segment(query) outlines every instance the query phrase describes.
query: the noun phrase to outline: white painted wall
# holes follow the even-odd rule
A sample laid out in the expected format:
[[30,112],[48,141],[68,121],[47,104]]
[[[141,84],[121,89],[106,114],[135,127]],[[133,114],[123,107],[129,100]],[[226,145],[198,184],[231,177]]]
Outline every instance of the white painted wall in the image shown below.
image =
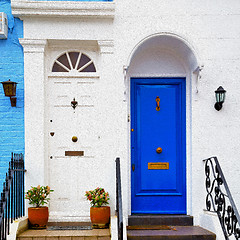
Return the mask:
[[[74,40],[80,47],[83,42],[90,45],[89,40],[96,41],[100,50],[92,50],[97,56],[97,62],[100,78],[94,95],[99,96],[98,103],[98,116],[95,122],[100,126],[95,136],[100,136],[95,157],[90,166],[96,166],[90,170],[92,175],[82,183],[86,190],[93,188],[96,184],[104,187],[112,197],[110,203],[113,215],[115,204],[115,164],[114,160],[117,156],[121,157],[124,210],[125,218],[130,212],[130,146],[128,117],[129,111],[128,80],[129,75],[124,76],[123,66],[129,66],[131,53],[137,45],[147,37],[159,33],[168,32],[176,34],[190,43],[200,65],[204,65],[200,79],[196,83],[196,75],[190,75],[194,67],[186,68],[193,61],[185,62],[180,58],[188,55],[177,41],[171,53],[163,47],[153,54],[149,51],[138,52],[133,67],[136,73],[145,74],[149,70],[153,75],[170,73],[174,65],[173,74],[186,74],[188,79],[188,137],[187,142],[188,160],[188,214],[193,215],[195,224],[200,225],[218,234],[218,240],[224,239],[221,233],[220,226],[216,217],[202,211],[205,207],[204,166],[202,159],[215,155],[218,157],[238,208],[240,209],[240,193],[238,187],[240,167],[239,162],[239,137],[240,133],[239,122],[240,112],[239,108],[238,79],[240,72],[240,30],[239,1],[232,0],[228,1],[220,0],[216,1],[172,0],[168,1],[158,0],[147,1],[139,0],[122,0],[115,3],[115,20],[94,18],[88,19],[79,17],[71,18],[63,17],[59,18],[49,17],[24,17],[24,38],[45,40],[54,39],[60,45],[58,51],[72,49],[71,42],[62,42],[58,40]],[[26,115],[26,153],[27,183],[36,184],[35,176],[33,172],[37,162],[38,180],[47,184],[48,178],[44,175],[42,167],[48,156],[43,157],[46,148],[42,134],[46,134],[47,126],[43,124],[43,112],[47,105],[46,100],[42,96],[49,72],[49,66],[54,61],[51,48],[51,41],[48,41],[50,48],[45,49],[45,55],[25,52]],[[214,108],[215,99],[214,92],[221,84],[227,91],[226,100],[221,111],[217,112]],[[164,72],[156,72],[157,67],[152,62],[152,55],[164,66]],[[99,40],[111,40],[115,46],[105,46]],[[38,107],[41,111],[34,114],[30,112]],[[140,61],[143,56],[146,60],[147,66]],[[34,98],[35,103],[31,102],[30,95]],[[45,67],[45,73],[42,69],[44,61]],[[34,67],[35,63],[39,64],[39,68]],[[165,52],[165,58],[161,58]],[[103,54],[101,49],[105,49]]]

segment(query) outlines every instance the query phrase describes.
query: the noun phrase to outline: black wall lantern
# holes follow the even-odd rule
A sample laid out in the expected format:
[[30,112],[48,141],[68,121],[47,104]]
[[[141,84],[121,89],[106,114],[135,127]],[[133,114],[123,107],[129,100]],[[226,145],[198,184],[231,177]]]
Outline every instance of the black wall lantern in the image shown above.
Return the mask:
[[225,100],[225,96],[226,90],[225,91],[221,85],[215,92],[216,100],[216,102],[214,106],[217,111],[221,110],[222,106],[222,104],[223,104]]
[[5,95],[5,96],[10,97],[11,105],[12,107],[16,107],[16,87],[17,83],[15,82],[10,81],[10,78],[8,81],[0,82],[2,83]]

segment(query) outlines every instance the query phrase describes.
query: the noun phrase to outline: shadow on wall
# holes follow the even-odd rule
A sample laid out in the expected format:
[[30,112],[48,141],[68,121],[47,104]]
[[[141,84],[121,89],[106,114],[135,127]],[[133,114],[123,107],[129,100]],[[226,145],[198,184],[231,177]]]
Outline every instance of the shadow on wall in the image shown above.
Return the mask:
[[225,239],[220,223],[218,217],[216,213],[208,212],[209,211],[204,211],[204,214],[201,214],[200,217],[199,222],[200,226],[201,226],[212,232],[216,234],[217,237],[216,240],[220,240]]

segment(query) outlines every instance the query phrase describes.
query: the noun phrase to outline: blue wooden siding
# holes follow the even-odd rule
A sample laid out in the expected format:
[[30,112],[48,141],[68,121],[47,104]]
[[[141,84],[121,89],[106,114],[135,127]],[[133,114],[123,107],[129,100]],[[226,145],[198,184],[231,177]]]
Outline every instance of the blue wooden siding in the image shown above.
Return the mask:
[[4,40],[0,39],[0,82],[5,81],[9,79],[18,83],[16,96],[17,98],[17,107],[11,107],[10,101],[9,97],[5,97],[3,91],[2,84],[0,84],[0,191],[2,191],[2,184],[5,178],[5,174],[8,168],[8,163],[11,157],[11,152],[24,153],[24,77],[23,50],[20,44],[18,38],[23,38],[23,24],[21,20],[12,16],[11,11],[11,4],[10,0],[0,0],[0,12],[5,12],[8,17],[8,39]]

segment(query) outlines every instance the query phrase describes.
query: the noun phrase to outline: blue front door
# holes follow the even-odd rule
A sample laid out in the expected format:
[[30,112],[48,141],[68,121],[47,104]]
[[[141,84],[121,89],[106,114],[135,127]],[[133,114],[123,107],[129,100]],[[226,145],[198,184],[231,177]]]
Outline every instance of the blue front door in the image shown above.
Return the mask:
[[132,213],[167,214],[186,214],[186,89],[185,78],[131,78],[131,147],[132,165],[131,169],[132,193]]

